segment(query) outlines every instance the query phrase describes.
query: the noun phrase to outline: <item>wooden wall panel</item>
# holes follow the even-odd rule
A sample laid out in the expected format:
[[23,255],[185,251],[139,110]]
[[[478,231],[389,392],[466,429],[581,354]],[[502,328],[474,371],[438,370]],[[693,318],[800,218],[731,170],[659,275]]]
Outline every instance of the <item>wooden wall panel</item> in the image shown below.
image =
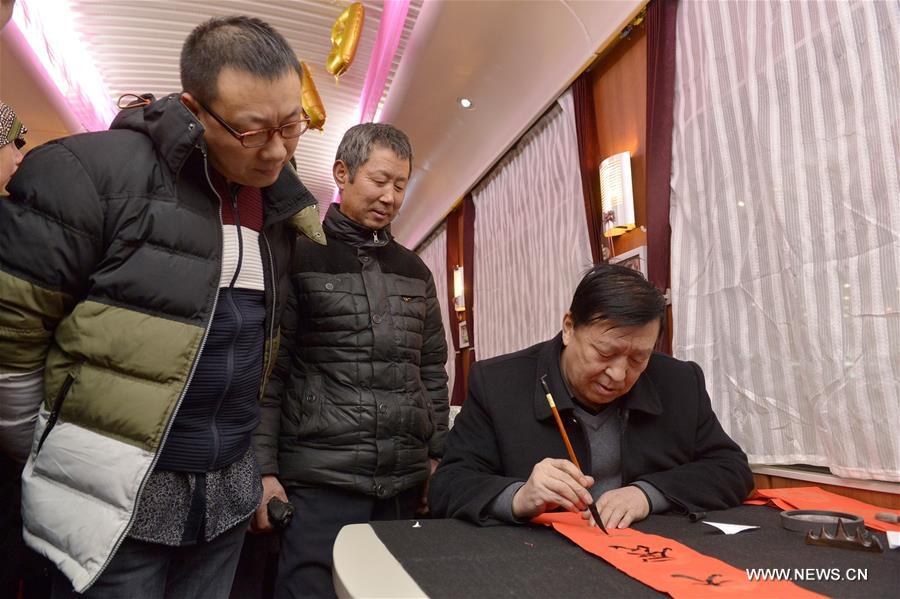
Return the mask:
[[[446,219],[448,240],[447,249],[448,304],[451,308],[450,320],[451,334],[455,345],[447,351],[456,351],[456,369],[454,385],[450,399],[451,405],[462,405],[467,393],[467,381],[470,368],[475,358],[475,334],[473,317],[474,243],[474,229],[475,207],[470,195],[467,195],[461,203],[449,213]],[[454,303],[453,274],[454,268],[459,265],[464,267],[464,282],[466,311],[460,312],[453,309]],[[459,349],[459,324],[462,320],[467,322],[470,347]]]
[[[646,145],[647,91],[647,39],[645,26],[635,26],[629,37],[619,42],[591,68],[597,130],[597,155],[592,164],[595,173],[604,158],[623,151],[630,151],[633,157],[631,161],[636,222],[638,228],[614,239],[614,253],[618,254],[646,243],[646,233],[639,228],[646,223]],[[598,214],[602,214],[598,186],[595,201]]]

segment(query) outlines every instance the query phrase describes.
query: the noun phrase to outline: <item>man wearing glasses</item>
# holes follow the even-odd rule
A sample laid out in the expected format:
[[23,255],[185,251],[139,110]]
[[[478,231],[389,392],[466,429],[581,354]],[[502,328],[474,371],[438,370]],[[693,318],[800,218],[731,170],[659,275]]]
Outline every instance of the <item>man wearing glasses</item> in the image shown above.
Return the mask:
[[[0,204],[0,371],[0,406],[17,406],[24,416],[4,423],[2,451],[26,461],[22,479],[25,542],[55,563],[54,597],[82,593],[90,597],[227,597],[247,525],[261,498],[260,473],[249,442],[259,419],[258,401],[277,352],[288,267],[298,229],[316,242],[324,242],[315,202],[288,163],[308,122],[301,108],[300,65],[284,38],[264,22],[246,17],[227,17],[203,22],[189,36],[180,55],[183,92],[163,98],[141,97],[118,115],[108,132],[84,134],[53,142],[32,150],[9,185],[10,198]],[[34,428],[33,439],[24,453],[6,443],[13,431]]]

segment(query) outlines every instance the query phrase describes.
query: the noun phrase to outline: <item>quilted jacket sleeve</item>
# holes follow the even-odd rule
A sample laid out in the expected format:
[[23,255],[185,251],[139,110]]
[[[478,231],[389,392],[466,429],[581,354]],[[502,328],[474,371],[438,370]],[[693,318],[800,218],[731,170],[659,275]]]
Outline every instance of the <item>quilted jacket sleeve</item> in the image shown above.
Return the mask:
[[77,158],[59,141],[36,148],[28,155],[8,187],[11,197],[0,200],[0,450],[17,459],[24,461],[31,443],[31,434],[43,393],[42,371],[56,325],[87,292],[91,275],[101,254],[103,213],[92,181]]
[[260,404],[261,418],[260,423],[253,434],[252,443],[262,475],[278,475],[278,442],[280,430],[282,399],[290,380],[297,323],[297,294],[292,281],[281,320],[281,336],[277,360],[268,381]]
[[446,366],[448,349],[440,311],[440,306],[437,299],[433,277],[429,274],[426,292],[426,312],[420,372],[421,379],[426,391],[428,400],[432,403],[435,420],[435,430],[429,442],[429,458],[442,459],[448,430],[449,406]]

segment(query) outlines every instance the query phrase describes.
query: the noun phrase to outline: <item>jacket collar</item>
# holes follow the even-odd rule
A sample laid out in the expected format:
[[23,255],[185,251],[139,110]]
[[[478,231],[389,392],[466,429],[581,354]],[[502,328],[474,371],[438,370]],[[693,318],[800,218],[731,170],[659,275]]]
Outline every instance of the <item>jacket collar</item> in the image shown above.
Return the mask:
[[203,136],[204,128],[198,119],[180,100],[180,94],[174,93],[157,100],[149,93],[140,97],[150,103],[121,110],[113,120],[110,129],[130,129],[147,135],[163,160],[173,173],[178,173],[195,149],[207,150]]
[[290,164],[284,167],[277,180],[270,186],[262,190],[266,205],[265,224],[266,226],[291,216],[306,208],[317,205],[316,199],[307,189],[300,180],[298,174]]
[[[150,103],[121,110],[112,122],[110,129],[130,129],[148,136],[165,163],[173,173],[178,174],[185,165],[189,157],[198,149],[205,154],[207,150],[203,135],[204,127],[196,117],[180,100],[180,94],[175,93],[156,100],[149,93],[141,97]],[[287,164],[274,184],[262,190],[266,207],[265,218],[266,226],[291,216],[317,203],[313,195],[305,188],[293,167]]]
[[329,237],[339,239],[357,247],[375,248],[384,246],[391,242],[392,238],[389,226],[379,230],[370,229],[352,220],[341,212],[337,203],[332,203],[329,207],[324,222],[325,231]]
[[[544,343],[539,351],[535,384],[534,407],[536,419],[541,420],[552,418],[552,411],[546,399],[540,380],[543,375],[547,375],[547,382],[558,410],[562,411],[574,409],[574,404],[564,381],[560,364],[560,358],[563,347],[561,332],[555,338]],[[652,415],[662,414],[662,404],[657,390],[645,370],[630,391],[620,399],[622,407],[628,410],[642,411]]]

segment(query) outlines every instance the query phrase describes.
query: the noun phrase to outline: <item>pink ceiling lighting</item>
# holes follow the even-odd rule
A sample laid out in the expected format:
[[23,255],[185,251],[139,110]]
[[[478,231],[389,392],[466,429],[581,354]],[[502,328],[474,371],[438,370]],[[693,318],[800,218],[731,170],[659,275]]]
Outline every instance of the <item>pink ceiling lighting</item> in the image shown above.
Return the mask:
[[359,123],[372,121],[375,117],[377,109],[384,92],[386,83],[403,31],[409,6],[409,0],[384,0],[382,14],[376,39],[359,102]]
[[[379,120],[376,114],[379,104],[384,93],[386,83],[403,31],[409,6],[409,0],[384,0],[382,14],[368,69],[358,104],[358,115],[357,122],[362,123]],[[339,190],[335,189],[333,202],[340,202]]]
[[15,5],[13,17],[8,27],[17,30],[18,36],[13,35],[11,39],[24,41],[23,53],[30,57],[35,71],[43,74],[59,92],[74,119],[85,131],[107,130],[117,111],[87,50],[75,31],[75,19],[65,0],[18,0]]

